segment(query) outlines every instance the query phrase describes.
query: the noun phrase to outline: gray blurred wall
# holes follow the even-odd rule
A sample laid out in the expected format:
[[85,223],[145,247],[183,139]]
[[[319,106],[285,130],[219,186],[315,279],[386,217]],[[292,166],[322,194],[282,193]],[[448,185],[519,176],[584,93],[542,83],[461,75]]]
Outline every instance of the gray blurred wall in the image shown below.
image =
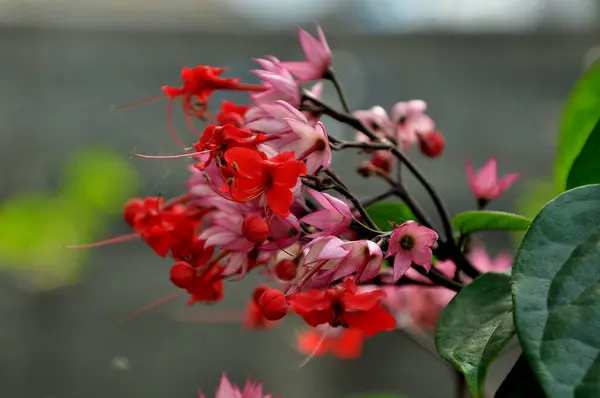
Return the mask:
[[[95,249],[82,285],[50,294],[29,294],[5,279],[0,286],[0,398],[195,397],[196,386],[211,394],[223,369],[239,384],[248,376],[263,380],[268,390],[287,398],[331,398],[375,390],[402,392],[410,398],[453,397],[452,374],[447,365],[429,356],[397,333],[378,336],[367,342],[363,358],[345,363],[331,358],[316,359],[303,369],[296,369],[302,358],[290,346],[293,330],[301,325],[292,322],[270,333],[247,333],[237,324],[177,323],[172,317],[185,306],[183,299],[163,306],[125,324],[117,324],[122,317],[172,290],[167,278],[168,262],[156,258],[145,246],[134,243]],[[163,102],[122,110],[110,110],[110,106],[158,94],[161,84],[177,84],[181,66],[199,64],[231,65],[231,74],[250,80],[251,57],[273,54],[284,60],[301,56],[295,37],[185,33],[7,29],[0,30],[0,121],[0,199],[22,190],[55,187],[64,160],[72,151],[92,145],[108,146],[128,157],[134,147],[142,153],[169,154],[177,150],[166,132]],[[336,53],[336,67],[355,110],[379,104],[389,108],[396,100],[424,98],[448,143],[445,155],[439,160],[418,159],[419,165],[441,191],[452,213],[468,209],[473,205],[464,176],[464,159],[467,154],[477,167],[494,154],[498,157],[501,172],[521,171],[524,176],[493,208],[509,209],[527,181],[549,176],[554,154],[554,138],[561,104],[582,69],[582,60],[588,49],[597,44],[597,35],[536,34],[530,35],[432,35],[394,37],[330,36],[330,44]],[[144,196],[162,192],[172,196],[183,189],[187,175],[178,161],[133,160],[144,176]],[[335,159],[343,176],[362,198],[382,185],[358,178],[352,170],[360,156],[345,154]],[[219,308],[238,308],[251,291],[251,283],[227,285],[227,298]],[[490,387],[496,386],[515,356],[514,351],[491,376]],[[492,252],[511,247],[508,238],[502,235],[490,242]],[[117,370],[110,362],[121,355],[130,361],[130,370]],[[121,220],[115,220],[111,235],[126,231]],[[351,137],[351,132],[326,123],[335,134]],[[421,190],[416,193],[431,208]],[[325,99],[335,101],[331,89]]]

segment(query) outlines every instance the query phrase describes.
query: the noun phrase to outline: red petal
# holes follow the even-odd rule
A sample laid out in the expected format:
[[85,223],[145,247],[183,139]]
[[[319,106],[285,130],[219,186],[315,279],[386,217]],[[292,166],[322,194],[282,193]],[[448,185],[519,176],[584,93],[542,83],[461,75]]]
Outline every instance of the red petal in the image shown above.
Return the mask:
[[307,324],[314,327],[324,324],[328,323],[332,319],[334,314],[333,310],[329,309],[330,310],[316,311],[312,311],[302,316],[302,317]]
[[294,311],[302,316],[307,313],[314,310],[324,310],[332,308],[332,300],[326,297],[324,291],[312,290],[305,293],[298,293],[291,295],[288,299]]
[[326,354],[329,349],[328,339],[322,340],[322,334],[315,330],[309,329],[298,334],[296,341],[296,348],[301,352],[308,355],[311,354],[315,356]]
[[364,339],[363,332],[359,329],[348,328],[343,330],[339,336],[334,340],[332,340],[329,344],[335,355],[340,358],[347,359],[351,359],[359,357],[362,352],[362,347]]
[[281,164],[289,161],[293,161],[295,159],[294,152],[290,151],[288,151],[279,154],[269,159],[269,162],[276,164]]
[[274,187],[267,191],[266,199],[268,205],[275,214],[283,218],[285,218],[290,215],[290,207],[293,201],[293,194],[289,189]]
[[264,166],[263,161],[260,155],[254,151],[243,147],[235,147],[226,151],[224,155],[225,159],[230,167],[237,171],[239,175],[249,178],[256,179],[260,179],[264,173]]
[[373,291],[361,294],[347,294],[342,297],[341,301],[343,307],[345,311],[368,311],[380,305],[381,301],[386,295],[383,291],[379,290]]
[[367,336],[372,336],[383,331],[390,331],[396,329],[396,320],[387,310],[381,307],[380,307],[364,312],[345,312],[343,315],[343,320],[351,327],[359,329]]
[[307,174],[307,169],[305,163],[298,161],[289,161],[287,162],[276,166],[272,173],[272,178],[273,184],[283,188],[291,189],[295,186],[299,177]]

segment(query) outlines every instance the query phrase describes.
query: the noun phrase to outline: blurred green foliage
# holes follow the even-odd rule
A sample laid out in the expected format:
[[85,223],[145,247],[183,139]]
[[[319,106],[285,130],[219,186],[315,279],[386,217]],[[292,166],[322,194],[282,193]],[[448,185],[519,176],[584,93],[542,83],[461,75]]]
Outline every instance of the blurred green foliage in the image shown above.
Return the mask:
[[90,251],[84,250],[66,249],[65,245],[91,242],[98,239],[112,217],[120,213],[124,202],[134,194],[138,186],[139,176],[127,160],[108,150],[90,149],[78,153],[68,159],[59,193],[39,192],[20,193],[0,204],[0,269],[13,273],[20,277],[24,277],[36,288],[43,291],[51,290],[76,283],[80,278],[85,260]]
[[[561,187],[551,180],[537,180],[529,183],[525,188],[522,194],[516,202],[515,209],[517,213],[531,219],[541,210],[544,205],[562,192]],[[512,235],[517,246],[519,245],[526,231],[515,231]]]

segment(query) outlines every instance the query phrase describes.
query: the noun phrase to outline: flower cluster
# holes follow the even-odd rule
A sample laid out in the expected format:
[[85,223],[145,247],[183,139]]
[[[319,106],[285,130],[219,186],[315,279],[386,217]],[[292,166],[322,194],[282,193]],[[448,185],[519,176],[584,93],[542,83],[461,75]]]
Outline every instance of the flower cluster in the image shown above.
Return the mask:
[[[189,294],[189,303],[215,303],[223,298],[226,282],[239,281],[250,272],[262,273],[267,283],[256,288],[249,304],[246,324],[265,327],[293,313],[301,317],[315,332],[303,337],[302,346],[308,346],[325,329],[330,335],[314,352],[334,351],[348,358],[358,352],[340,341],[362,342],[365,337],[396,329],[395,306],[389,304],[400,286],[427,283],[456,291],[480,272],[469,261],[456,243],[448,222],[439,232],[410,196],[402,182],[391,177],[394,166],[404,164],[422,183],[425,179],[405,154],[417,143],[422,155],[438,157],[444,149],[444,139],[426,112],[426,103],[420,100],[402,101],[394,105],[390,118],[382,107],[351,112],[347,108],[340,112],[322,102],[323,81],[332,81],[346,108],[346,102],[332,67],[333,57],[321,28],[316,38],[299,28],[299,38],[307,60],[296,62],[283,62],[272,56],[255,60],[261,69],[253,71],[262,84],[245,84],[238,78],[223,77],[226,68],[204,66],[182,69],[180,87],[164,86],[163,91],[168,100],[168,128],[184,153],[168,156],[143,156],[153,158],[188,158],[191,175],[186,193],[167,201],[157,197],[131,200],[124,208],[124,217],[135,233],[109,242],[138,237],[152,248],[157,255],[171,258],[170,279],[175,286]],[[381,229],[371,218],[366,208],[369,200],[362,202],[356,198],[332,168],[332,152],[355,148],[371,157],[356,170],[362,175],[379,177],[392,186],[387,196],[397,195],[414,212],[415,218],[387,230]],[[496,181],[495,163],[476,176],[469,175],[471,185],[479,199],[488,201],[499,195],[516,177]],[[224,101],[218,113],[210,115],[210,96],[217,90],[248,91],[251,107]],[[186,145],[171,127],[172,106],[179,99],[189,128],[199,139]],[[356,141],[343,141],[328,135],[322,116],[350,125],[356,132]],[[449,262],[459,267],[460,276],[447,275],[442,268]],[[442,205],[438,206],[442,220],[448,220]],[[208,122],[202,130],[195,125],[198,121]],[[309,90],[302,83],[317,81]]]

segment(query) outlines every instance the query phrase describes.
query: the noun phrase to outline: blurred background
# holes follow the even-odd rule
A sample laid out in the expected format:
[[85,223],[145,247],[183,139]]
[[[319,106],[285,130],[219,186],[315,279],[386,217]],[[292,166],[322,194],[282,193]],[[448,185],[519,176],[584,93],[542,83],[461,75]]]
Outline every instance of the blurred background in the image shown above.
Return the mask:
[[[548,183],[554,158],[554,143],[561,105],[576,78],[600,55],[599,0],[132,0],[0,0],[0,263],[0,398],[142,397],[147,398],[195,397],[198,386],[211,395],[223,370],[240,385],[249,376],[264,381],[267,390],[286,398],[333,398],[368,392],[396,392],[410,398],[454,397],[453,374],[449,366],[398,333],[383,334],[368,341],[362,358],[350,362],[320,357],[298,370],[303,357],[293,349],[294,334],[300,325],[290,321],[270,332],[247,333],[238,322],[216,319],[242,309],[256,279],[228,287],[226,299],[216,307],[186,309],[183,297],[121,324],[122,318],[174,290],[168,280],[169,261],[157,258],[143,243],[131,242],[85,251],[66,250],[62,245],[88,242],[127,233],[119,209],[130,195],[177,195],[185,189],[187,174],[181,161],[131,159],[132,150],[155,155],[178,152],[166,129],[163,101],[117,111],[110,106],[157,95],[162,84],[178,85],[181,66],[200,64],[229,65],[231,74],[254,82],[252,58],[272,54],[285,61],[303,56],[293,28],[296,23],[312,31],[316,21],[323,26],[334,54],[334,64],[354,110],[378,105],[388,108],[399,100],[426,99],[430,113],[447,139],[446,153],[438,160],[416,159],[440,191],[452,213],[474,208],[463,168],[467,155],[477,168],[491,156],[497,156],[501,173],[522,172],[524,177],[491,208],[531,213],[554,192]],[[363,198],[384,186],[358,177],[353,171],[361,156],[347,153],[334,159],[341,175]],[[519,354],[512,350],[494,366],[489,382],[493,392]],[[487,247],[491,253],[514,249],[515,239],[502,234],[489,236]],[[337,136],[351,137],[353,133],[327,121],[328,128]],[[327,86],[324,99],[337,104],[333,89]],[[428,210],[432,207],[416,184],[412,185]],[[225,96],[215,95],[213,108]]]

